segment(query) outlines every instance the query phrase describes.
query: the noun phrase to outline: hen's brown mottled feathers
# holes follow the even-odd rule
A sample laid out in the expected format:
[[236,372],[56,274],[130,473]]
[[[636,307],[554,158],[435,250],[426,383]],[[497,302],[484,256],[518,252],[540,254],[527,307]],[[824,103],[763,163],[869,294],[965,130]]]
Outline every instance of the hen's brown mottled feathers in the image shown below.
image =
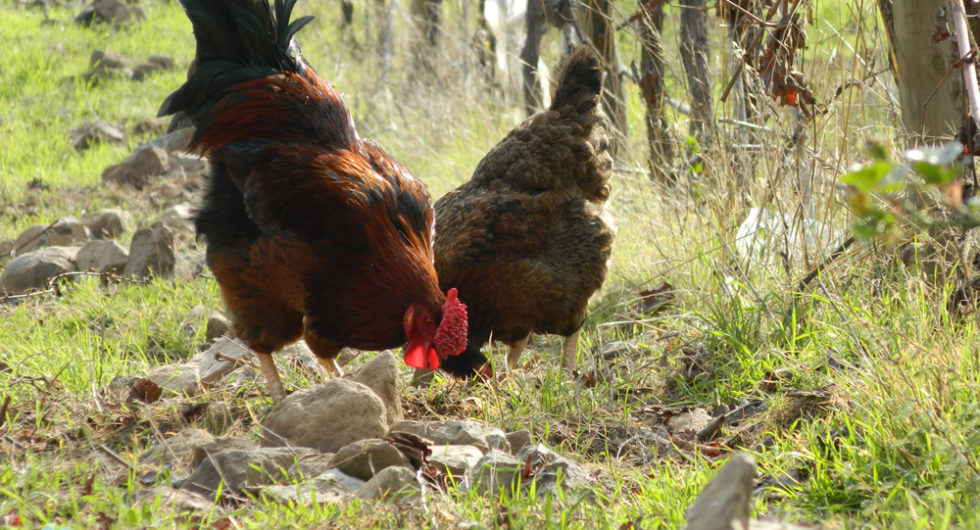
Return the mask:
[[614,233],[601,217],[602,204],[607,198],[612,159],[608,151],[608,141],[597,106],[601,80],[599,57],[583,46],[565,60],[550,109],[535,115],[509,133],[479,163],[470,181],[436,201],[436,267],[441,285],[458,287],[460,299],[469,306],[470,338],[465,354],[446,362],[447,370],[468,374],[486,362],[479,348],[491,338],[514,344],[533,332],[572,335],[584,324],[588,300],[603,282]]

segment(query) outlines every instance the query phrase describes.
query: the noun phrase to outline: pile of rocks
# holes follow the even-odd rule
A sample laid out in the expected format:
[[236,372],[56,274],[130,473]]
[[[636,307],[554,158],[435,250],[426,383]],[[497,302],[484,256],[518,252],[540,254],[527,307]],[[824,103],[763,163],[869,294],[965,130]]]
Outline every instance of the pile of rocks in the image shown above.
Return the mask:
[[[85,271],[118,274],[128,278],[144,279],[150,276],[170,277],[178,265],[175,234],[192,232],[191,218],[193,209],[189,204],[179,203],[165,210],[148,225],[134,233],[127,249],[119,242],[120,238],[133,230],[136,223],[133,213],[117,209],[106,209],[84,214],[80,220],[73,216],[64,217],[49,224],[32,226],[13,239],[0,241],[0,262],[7,257],[13,258],[4,268],[0,278],[0,294],[17,294],[48,287],[51,280],[69,273]],[[185,129],[155,139],[140,146],[121,162],[106,169],[103,174],[104,181],[139,189],[153,179],[171,179],[177,176],[198,175],[206,168],[204,161],[182,152],[192,131]],[[201,265],[187,262],[186,267],[191,268]],[[92,130],[105,131],[105,127],[96,127]],[[89,140],[79,139],[81,145]]]
[[81,221],[71,216],[60,219],[48,226],[38,225],[30,227],[15,239],[0,242],[0,254],[16,256],[0,272],[0,292],[16,294],[47,287],[52,279],[74,272],[85,271],[120,274],[126,277],[145,278],[152,275],[167,276],[173,273],[176,261],[175,256],[173,231],[164,221],[158,221],[134,234],[128,250],[112,238],[121,234],[132,222],[132,214],[121,210],[109,209],[86,214]]
[[[390,352],[382,352],[349,377],[328,380],[317,386],[297,390],[272,409],[252,437],[216,437],[200,429],[186,429],[155,444],[140,457],[141,464],[159,466],[153,476],[171,476],[170,485],[159,485],[141,495],[141,499],[161,498],[173,502],[175,509],[203,510],[200,504],[238,499],[247,495],[259,495],[283,502],[309,503],[343,502],[349,499],[382,499],[389,502],[412,501],[427,491],[442,494],[474,490],[484,495],[519,487],[545,497],[559,489],[588,496],[594,480],[582,467],[541,444],[532,443],[528,430],[508,432],[470,420],[423,421],[405,419],[400,400],[403,384],[398,372],[398,359]],[[212,381],[227,381],[237,371],[256,371],[238,357],[225,359],[231,343],[223,339],[193,361],[156,370],[146,378],[160,383],[168,393],[198,393]],[[225,364],[225,371],[214,369],[217,363]],[[197,385],[187,384],[196,377]]]

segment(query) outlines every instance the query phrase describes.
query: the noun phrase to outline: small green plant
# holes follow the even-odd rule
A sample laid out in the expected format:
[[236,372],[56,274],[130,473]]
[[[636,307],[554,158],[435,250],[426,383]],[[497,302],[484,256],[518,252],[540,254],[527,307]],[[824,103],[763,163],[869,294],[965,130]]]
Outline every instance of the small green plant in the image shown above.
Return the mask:
[[876,142],[869,145],[868,151],[871,161],[857,166],[842,177],[842,182],[850,186],[848,204],[859,219],[851,226],[855,236],[864,239],[879,238],[887,242],[895,242],[903,239],[906,234],[952,226],[966,228],[980,226],[980,200],[973,197],[964,200],[964,185],[956,179],[964,168],[962,159],[963,145],[957,142],[951,142],[940,146],[915,148],[905,151],[900,159],[896,158],[886,144]]

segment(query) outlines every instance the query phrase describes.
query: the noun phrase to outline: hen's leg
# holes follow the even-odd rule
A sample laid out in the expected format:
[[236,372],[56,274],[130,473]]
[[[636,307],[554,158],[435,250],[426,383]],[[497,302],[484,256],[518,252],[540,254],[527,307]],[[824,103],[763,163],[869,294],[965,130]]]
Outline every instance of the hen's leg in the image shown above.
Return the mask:
[[562,366],[564,370],[571,372],[574,370],[579,336],[579,331],[577,331],[565,338],[562,350]]
[[282,401],[286,395],[279,375],[273,359],[272,355],[268,353],[260,353],[256,352],[257,357],[262,371],[265,377],[269,391],[275,401],[278,402]]
[[530,335],[529,335],[516,342],[507,344],[509,348],[507,356],[508,369],[516,369],[519,359],[527,345]]

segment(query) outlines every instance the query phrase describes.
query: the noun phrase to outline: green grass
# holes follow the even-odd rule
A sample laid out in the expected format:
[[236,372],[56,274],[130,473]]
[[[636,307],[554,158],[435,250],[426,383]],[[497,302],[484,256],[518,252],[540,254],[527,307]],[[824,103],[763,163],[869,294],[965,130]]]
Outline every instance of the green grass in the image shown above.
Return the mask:
[[[950,316],[945,308],[953,282],[927,282],[915,266],[895,265],[886,250],[861,245],[822,274],[803,294],[794,290],[812,263],[743,264],[732,252],[734,232],[750,205],[809,213],[844,231],[851,221],[834,188],[838,175],[861,156],[866,138],[897,138],[886,71],[860,89],[847,89],[810,125],[804,150],[782,149],[793,125],[785,109],[766,106],[766,132],[748,140],[726,136],[705,151],[704,171],[687,174],[675,188],[653,184],[646,179],[642,104],[636,87],[626,83],[630,144],[617,166],[609,209],[618,227],[611,270],[582,333],[578,357],[582,378],[572,380],[554,369],[561,340],[536,338],[522,359],[522,368],[491,387],[462,388],[438,377],[433,387],[406,391],[417,413],[476,419],[507,430],[527,428],[541,441],[579,462],[598,478],[595,504],[568,497],[542,501],[525,493],[428,495],[425,508],[368,503],[291,507],[260,499],[196,522],[134,503],[146,470],[107,457],[105,447],[129,463],[160,433],[179,429],[182,403],[126,410],[102,393],[114,376],[136,375],[194,354],[203,340],[201,329],[187,333],[184,319],[193,307],[221,308],[216,286],[208,276],[102,286],[97,278],[82,278],[54,294],[0,303],[0,401],[11,399],[0,435],[0,517],[20,517],[26,526],[96,527],[108,516],[120,527],[191,527],[229,517],[245,528],[365,527],[592,528],[679,528],[685,510],[724,460],[700,452],[659,447],[645,435],[660,426],[655,411],[728,406],[759,399],[768,409],[722,432],[721,438],[755,455],[763,488],[753,499],[755,511],[825,528],[972,528],[980,525],[980,412],[980,342],[976,316]],[[0,240],[17,236],[25,227],[103,207],[131,207],[144,224],[177,199],[102,185],[101,172],[151,136],[131,133],[137,121],[154,116],[163,98],[180,84],[193,51],[189,24],[175,2],[145,2],[148,19],[124,29],[78,27],[70,21],[78,7],[0,6],[0,37],[11,49],[0,57]],[[466,41],[453,26],[442,50],[444,86],[420,81],[413,70],[405,18],[396,13],[394,51],[388,85],[382,86],[368,4],[355,6],[359,52],[341,41],[335,4],[299,3],[298,12],[318,17],[300,36],[308,61],[344,93],[362,135],[376,139],[439,196],[466,179],[483,154],[524,117],[513,93],[506,100],[462,75]],[[817,2],[803,69],[821,101],[828,101],[840,84],[884,65],[874,3]],[[151,53],[173,56],[178,67],[140,82],[116,80],[90,87],[78,81],[95,49],[109,49],[141,60]],[[232,402],[239,423],[220,427],[202,418],[189,423],[219,434],[243,435],[271,406],[260,384],[216,391],[207,400]],[[129,132],[128,142],[78,151],[70,146],[70,129],[93,118],[109,120]],[[668,93],[683,100],[684,75],[676,51],[676,9],[667,8]],[[637,313],[638,292],[668,282],[676,298],[663,310],[650,316]],[[730,75],[715,40],[712,81],[719,95]],[[628,354],[604,361],[594,350],[616,339],[632,344]],[[621,61],[640,60],[631,30],[620,32]],[[687,117],[670,110],[671,129],[683,153]],[[316,384],[318,376],[286,368],[286,383],[294,387]],[[731,116],[732,102],[717,107],[719,116]],[[455,21],[459,5],[447,7],[446,20]],[[767,150],[742,149],[745,142],[763,144]],[[617,4],[622,20],[634,6]],[[798,183],[813,189],[809,203]],[[745,165],[731,155],[748,153]],[[27,186],[36,179],[49,190]]]
[[[4,72],[0,85],[0,129],[5,148],[0,153],[0,205],[15,205],[30,201],[36,206],[25,215],[9,216],[0,227],[0,238],[10,237],[30,224],[50,222],[51,216],[66,209],[61,191],[84,186],[98,185],[104,167],[119,161],[146,139],[133,133],[133,126],[141,120],[154,117],[163,98],[178,85],[193,51],[188,45],[190,25],[176,4],[154,2],[143,6],[151,22],[116,30],[106,25],[83,27],[71,22],[77,10],[59,6],[47,10],[8,6],[0,11],[0,35],[9,48],[0,58],[0,67]],[[90,56],[94,50],[111,50],[141,61],[153,53],[173,57],[179,65],[176,69],[155,74],[142,81],[112,80],[90,87],[79,77],[88,70]],[[84,122],[101,119],[121,127],[129,136],[124,144],[99,144],[80,153],[72,147],[70,131]],[[49,192],[29,190],[26,185],[32,179],[51,187]]]

